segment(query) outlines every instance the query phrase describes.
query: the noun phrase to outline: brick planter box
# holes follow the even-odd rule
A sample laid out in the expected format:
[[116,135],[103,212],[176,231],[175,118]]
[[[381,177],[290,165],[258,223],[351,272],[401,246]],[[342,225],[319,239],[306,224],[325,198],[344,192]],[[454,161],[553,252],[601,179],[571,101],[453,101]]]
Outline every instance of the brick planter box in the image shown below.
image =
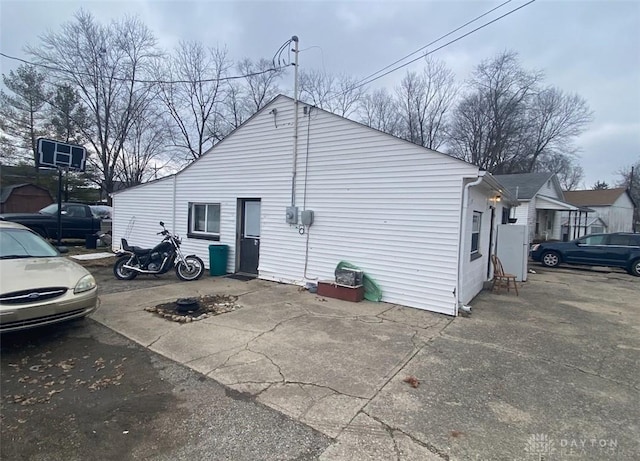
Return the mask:
[[364,298],[364,288],[362,285],[355,287],[346,286],[342,285],[338,285],[332,282],[318,282],[317,291],[317,295],[353,302],[361,302]]

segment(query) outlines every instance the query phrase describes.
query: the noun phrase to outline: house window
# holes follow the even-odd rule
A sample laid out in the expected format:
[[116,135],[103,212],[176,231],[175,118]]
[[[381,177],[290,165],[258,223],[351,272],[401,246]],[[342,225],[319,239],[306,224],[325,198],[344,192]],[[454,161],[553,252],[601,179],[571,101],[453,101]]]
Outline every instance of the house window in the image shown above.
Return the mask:
[[211,240],[220,240],[220,203],[214,203],[209,204],[201,203],[189,203],[189,220],[188,237],[193,238],[199,238]]
[[502,215],[501,222],[502,224],[506,224],[510,222],[509,221],[511,213],[511,208],[507,207],[503,207],[502,210]]
[[592,225],[590,233],[595,234],[603,233],[604,231],[604,230],[603,226]]
[[481,224],[482,213],[474,211],[473,216],[472,224],[471,241],[471,260],[481,257],[479,250]]

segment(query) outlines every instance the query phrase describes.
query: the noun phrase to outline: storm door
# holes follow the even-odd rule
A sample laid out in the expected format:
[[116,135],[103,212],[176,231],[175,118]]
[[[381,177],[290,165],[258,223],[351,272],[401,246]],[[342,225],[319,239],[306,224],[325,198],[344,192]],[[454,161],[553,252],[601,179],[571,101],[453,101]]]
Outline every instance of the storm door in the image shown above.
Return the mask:
[[239,227],[240,252],[239,261],[239,272],[250,274],[258,274],[259,253],[260,243],[260,216],[261,204],[260,199],[241,199],[239,203],[240,218],[238,223]]

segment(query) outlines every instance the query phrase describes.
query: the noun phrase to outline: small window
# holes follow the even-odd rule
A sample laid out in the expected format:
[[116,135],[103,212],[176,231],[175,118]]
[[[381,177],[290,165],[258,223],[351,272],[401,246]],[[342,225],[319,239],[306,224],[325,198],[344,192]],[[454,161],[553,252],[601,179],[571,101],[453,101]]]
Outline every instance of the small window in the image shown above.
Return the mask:
[[604,232],[604,228],[601,226],[594,226],[592,225],[590,229],[590,233],[595,234],[603,233]]
[[479,250],[481,224],[482,212],[474,212],[473,215],[472,227],[471,240],[471,258],[474,259],[481,256]]
[[614,246],[631,246],[632,242],[630,236],[626,235],[611,235],[608,244]]
[[85,211],[84,207],[80,206],[72,205],[68,205],[67,207],[62,209],[67,212],[66,213],[67,217],[84,217],[85,215]]
[[220,203],[209,204],[201,203],[189,203],[189,221],[188,236],[192,238],[200,238],[214,240],[219,240],[220,234]]
[[594,235],[586,237],[585,237],[578,240],[578,244],[583,245],[603,245],[605,240],[606,235]]

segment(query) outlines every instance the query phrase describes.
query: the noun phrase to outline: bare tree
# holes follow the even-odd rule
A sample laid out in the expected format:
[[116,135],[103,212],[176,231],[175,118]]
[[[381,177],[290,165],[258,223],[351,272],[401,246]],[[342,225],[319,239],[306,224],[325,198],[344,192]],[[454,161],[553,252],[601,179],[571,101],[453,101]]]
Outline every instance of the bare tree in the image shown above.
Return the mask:
[[[455,111],[451,132],[452,153],[457,157],[470,161],[495,173],[504,173],[513,172],[513,165],[519,164],[523,134],[527,126],[524,116],[527,112],[528,102],[542,76],[540,73],[523,71],[517,59],[517,55],[512,52],[505,52],[491,60],[483,61],[477,66],[469,83],[469,92],[462,99]],[[478,130],[477,123],[480,119],[485,125],[483,129]]]
[[76,89],[91,119],[90,128],[83,129],[83,135],[88,141],[97,157],[88,159],[102,175],[103,186],[108,194],[113,192],[119,159],[132,126],[142,114],[142,108],[153,94],[153,84],[149,82],[150,66],[158,54],[155,38],[146,26],[135,18],[128,18],[105,25],[98,23],[90,13],[80,10],[73,19],[54,31],[50,31],[41,37],[41,46],[27,49],[38,61],[51,69],[51,77]]
[[37,138],[45,134],[46,130],[45,126],[46,110],[45,103],[48,97],[45,73],[39,71],[35,66],[21,65],[15,71],[10,71],[8,75],[2,75],[3,82],[9,92],[0,91],[0,128],[3,133],[3,145],[10,148],[2,153],[12,160],[31,159],[35,167],[37,160],[37,153],[36,148]]
[[317,107],[334,113],[343,117],[348,117],[354,113],[358,108],[358,104],[361,100],[364,94],[364,88],[357,85],[357,79],[344,74],[336,76],[322,71],[313,70],[308,72],[301,72],[299,77],[300,79],[300,99],[310,103]]
[[223,79],[227,74],[230,64],[227,58],[227,51],[223,48],[205,48],[201,43],[190,41],[182,41],[176,49],[174,54],[159,68],[162,82],[160,86],[160,98],[167,108],[177,130],[173,141],[175,146],[184,150],[189,159],[194,160],[200,157],[218,141],[222,139],[227,131],[224,127],[223,106],[226,88]]
[[449,143],[453,147],[452,155],[487,170],[489,169],[492,159],[489,155],[484,155],[488,152],[491,139],[491,118],[489,113],[486,109],[484,99],[481,94],[471,94],[464,97],[458,105],[455,111],[454,118],[450,132]]
[[138,185],[152,178],[156,172],[170,160],[166,152],[166,147],[170,142],[170,130],[160,108],[153,102],[149,100],[149,105],[145,108],[144,117],[138,117],[132,125],[120,159],[117,171],[117,178],[127,187]]
[[541,88],[542,73],[523,70],[514,52],[505,52],[491,60],[482,62],[476,69],[468,85],[467,93],[458,104],[454,113],[448,144],[452,155],[480,166],[494,173],[516,173],[538,171],[547,163],[558,164],[558,156],[574,157],[576,151],[572,142],[585,128],[592,116],[585,101],[577,95],[568,95],[555,88],[549,87]]
[[535,171],[555,173],[563,190],[568,191],[578,189],[584,176],[583,168],[576,162],[574,157],[560,153],[556,153],[544,157],[541,161],[537,163]]
[[635,205],[634,212],[634,216],[633,231],[637,233],[640,229],[640,157],[635,163],[622,168],[617,173],[620,179],[617,183],[617,187],[625,187],[628,191]]
[[263,107],[279,93],[278,82],[284,72],[280,69],[274,69],[272,62],[262,59],[255,63],[249,59],[244,59],[238,64],[237,68],[243,78],[229,81],[226,96],[226,117],[231,129],[237,128],[252,115]]
[[457,93],[453,72],[445,66],[443,62],[427,57],[426,65],[421,74],[414,72],[407,72],[400,85],[396,88],[397,100],[397,106],[400,111],[404,126],[401,136],[412,142],[431,149],[438,149],[445,141],[445,132],[448,112]]
[[399,136],[399,132],[401,123],[399,112],[397,108],[397,103],[389,92],[384,88],[375,90],[372,94],[365,94],[362,99],[359,106],[359,117],[362,122],[367,125],[378,130],[397,136]]
[[557,88],[548,87],[533,95],[526,118],[529,122],[523,138],[523,152],[528,163],[525,167],[527,171],[533,171],[538,161],[543,157],[558,153],[563,153],[569,155],[574,151],[571,141],[581,133],[592,118],[592,114],[585,100],[576,94],[567,95]]
[[252,114],[258,111],[277,95],[279,91],[278,86],[278,81],[282,76],[284,72],[280,69],[273,69],[273,63],[265,59],[261,59],[256,63],[248,59],[243,59],[237,67],[243,77],[249,108]]

